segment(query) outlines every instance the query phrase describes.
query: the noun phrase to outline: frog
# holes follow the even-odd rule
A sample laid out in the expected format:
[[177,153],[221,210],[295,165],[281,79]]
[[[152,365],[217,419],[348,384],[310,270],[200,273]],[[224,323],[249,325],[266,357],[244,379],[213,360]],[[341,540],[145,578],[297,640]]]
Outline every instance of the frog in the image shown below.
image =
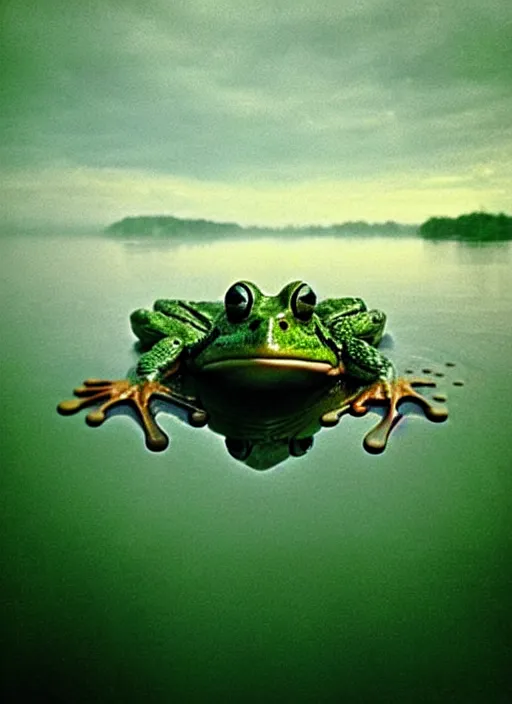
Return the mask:
[[385,330],[386,314],[378,309],[370,309],[361,297],[328,298],[318,302],[316,294],[308,283],[298,280],[286,284],[277,295],[265,295],[255,283],[241,279],[229,286],[222,301],[194,301],[175,299],[158,299],[151,309],[137,309],[130,316],[131,328],[138,341],[140,356],[135,367],[124,379],[112,380],[90,378],[74,391],[76,399],[59,403],[58,410],[63,415],[75,413],[89,406],[98,406],[85,417],[89,425],[98,426],[106,420],[108,411],[119,404],[131,404],[142,423],[148,449],[159,452],[168,446],[168,437],[157,423],[152,407],[152,399],[162,399],[184,410],[191,424],[199,427],[208,423],[208,410],[196,393],[186,393],[176,380],[185,377],[212,380],[227,393],[242,393],[248,404],[256,396],[271,404],[273,396],[290,393],[297,388],[323,389],[347,378],[357,381],[357,391],[339,406],[326,412],[320,420],[324,426],[336,425],[345,413],[364,416],[372,402],[387,406],[388,412],[369,441],[369,448],[378,451],[384,446],[397,414],[397,406],[407,398],[419,404],[431,420],[443,420],[447,412],[435,408],[414,387],[436,385],[429,379],[406,379],[398,377],[394,365],[378,348]]

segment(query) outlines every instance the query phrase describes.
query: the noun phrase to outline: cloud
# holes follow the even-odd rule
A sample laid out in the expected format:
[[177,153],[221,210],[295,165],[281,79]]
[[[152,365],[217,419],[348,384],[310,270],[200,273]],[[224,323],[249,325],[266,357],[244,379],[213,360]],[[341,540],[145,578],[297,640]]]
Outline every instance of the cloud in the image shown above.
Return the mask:
[[4,5],[2,48],[2,123],[5,137],[0,150],[1,163],[12,169],[63,167],[74,170],[152,173],[156,179],[167,177],[209,183],[227,183],[247,187],[261,182],[292,186],[318,179],[351,187],[372,179],[380,186],[390,174],[431,175],[468,171],[492,160],[503,168],[512,155],[510,69],[512,62],[512,5],[506,0],[412,3],[401,0],[325,0],[321,3],[301,0],[195,0],[181,1],[71,3],[58,0],[36,3],[20,0]]

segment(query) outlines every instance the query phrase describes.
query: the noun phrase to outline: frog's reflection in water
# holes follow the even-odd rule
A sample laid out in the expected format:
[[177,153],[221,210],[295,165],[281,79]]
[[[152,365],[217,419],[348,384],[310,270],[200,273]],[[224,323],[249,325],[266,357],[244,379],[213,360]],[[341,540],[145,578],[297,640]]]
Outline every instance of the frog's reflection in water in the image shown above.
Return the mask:
[[[256,470],[267,470],[292,457],[302,457],[313,447],[315,434],[323,427],[336,425],[345,414],[364,415],[369,410],[367,406],[356,406],[355,399],[361,400],[364,390],[358,380],[345,377],[340,381],[327,383],[320,388],[254,391],[242,390],[235,386],[230,387],[216,382],[210,378],[201,378],[198,394],[206,411],[210,429],[226,438],[226,447],[231,456]],[[380,420],[365,436],[363,446],[366,451],[377,454],[385,450],[390,433],[403,417],[395,400],[383,395],[381,399],[371,398],[372,402],[384,408]],[[429,420],[437,422],[447,419],[446,408],[434,404],[414,390],[415,385],[435,387],[435,383],[428,379],[399,380],[401,387],[400,401],[411,400],[421,407]]]
[[264,441],[257,441],[239,438],[233,438],[227,437],[225,443],[228,451],[232,457],[243,462],[253,469],[260,470],[265,470],[273,467],[287,459],[291,456],[295,457],[299,457],[306,454],[313,445],[314,437],[306,437],[286,439],[271,439]]
[[243,392],[235,387],[227,388],[211,380],[203,381],[199,391],[201,400],[208,414],[208,425],[215,432],[224,436],[227,450],[231,456],[256,470],[265,470],[274,467],[289,458],[303,456],[313,447],[314,435],[322,428],[320,418],[325,411],[338,406],[341,400],[351,394],[347,389],[342,389],[339,383],[325,385],[320,389],[292,389]]

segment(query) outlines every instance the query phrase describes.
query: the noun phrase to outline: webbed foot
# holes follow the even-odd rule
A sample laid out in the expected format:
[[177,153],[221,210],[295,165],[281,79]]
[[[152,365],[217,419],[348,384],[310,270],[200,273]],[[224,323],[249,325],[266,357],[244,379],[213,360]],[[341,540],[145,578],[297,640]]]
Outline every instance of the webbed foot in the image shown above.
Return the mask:
[[363,415],[369,410],[367,404],[372,402],[379,405],[387,406],[387,411],[379,423],[366,434],[363,444],[367,451],[375,454],[381,452],[385,449],[390,433],[402,417],[398,410],[399,406],[406,401],[414,401],[423,409],[427,418],[434,422],[442,422],[449,416],[446,408],[432,405],[429,400],[416,391],[414,387],[421,386],[435,387],[436,383],[429,379],[419,378],[408,379],[398,378],[391,381],[380,380],[363,389],[347,400],[344,405],[323,415],[320,420],[323,425],[330,426],[337,424],[343,415],[348,412],[357,416]]
[[135,383],[127,379],[113,381],[94,379],[87,379],[82,386],[75,389],[74,394],[80,398],[61,402],[57,407],[58,412],[64,415],[71,415],[89,406],[99,404],[98,408],[90,412],[86,417],[86,422],[92,426],[100,426],[106,419],[108,410],[118,404],[129,404],[134,408],[141,422],[144,432],[148,449],[155,451],[162,451],[168,446],[169,438],[160,427],[156,421],[150,407],[150,400],[154,397],[168,401],[189,411],[189,422],[194,425],[199,426],[206,424],[207,413],[193,404],[195,399],[188,397],[180,396],[159,382],[146,380]]

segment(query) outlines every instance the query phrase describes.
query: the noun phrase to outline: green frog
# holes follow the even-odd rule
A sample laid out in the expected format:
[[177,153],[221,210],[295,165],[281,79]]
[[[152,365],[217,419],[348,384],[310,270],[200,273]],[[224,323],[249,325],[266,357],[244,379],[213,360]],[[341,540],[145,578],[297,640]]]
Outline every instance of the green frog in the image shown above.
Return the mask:
[[385,328],[386,316],[381,310],[369,310],[363,300],[357,297],[329,298],[318,302],[315,293],[307,283],[295,281],[288,284],[275,296],[266,296],[253,282],[239,281],[229,287],[223,301],[196,302],[162,299],[155,302],[153,310],[140,309],[131,313],[131,326],[142,351],[135,369],[125,379],[113,381],[90,379],[74,391],[78,399],[61,402],[57,408],[61,414],[70,414],[92,405],[99,406],[85,418],[90,425],[100,425],[106,418],[106,412],[118,404],[130,403],[135,409],[142,423],[148,448],[155,451],[166,449],[169,440],[156,422],[150,404],[152,398],[161,398],[186,410],[191,424],[201,426],[208,421],[208,410],[197,395],[185,393],[176,380],[185,376],[198,380],[212,380],[229,395],[231,390],[242,391],[248,405],[252,398],[267,393],[268,403],[272,403],[272,395],[291,393],[298,389],[309,388],[321,390],[348,378],[357,381],[358,390],[340,406],[325,413],[321,420],[324,425],[334,425],[346,411],[356,415],[365,414],[371,401],[387,406],[388,412],[367,444],[367,449],[378,451],[383,448],[396,416],[397,405],[404,399],[412,399],[421,405],[431,420],[444,420],[446,410],[435,408],[412,387],[419,385],[435,385],[428,379],[405,380],[398,377],[390,360],[377,349]]

